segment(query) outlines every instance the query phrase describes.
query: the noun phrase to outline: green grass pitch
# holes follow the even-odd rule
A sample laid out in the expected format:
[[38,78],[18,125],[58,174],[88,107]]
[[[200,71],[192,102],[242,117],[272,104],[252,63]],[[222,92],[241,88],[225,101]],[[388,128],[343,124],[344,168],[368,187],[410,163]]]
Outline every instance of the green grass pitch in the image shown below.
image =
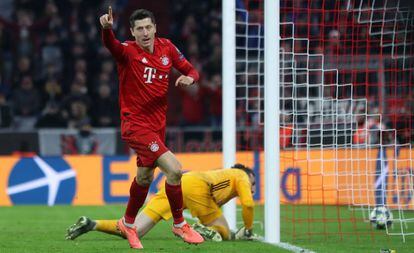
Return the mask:
[[[129,249],[127,241],[117,237],[94,232],[86,234],[73,241],[66,241],[64,237],[66,228],[75,222],[79,216],[86,215],[95,219],[116,219],[124,212],[124,206],[118,205],[110,205],[106,206],[57,206],[53,207],[39,206],[28,206],[0,207],[0,253],[49,252],[136,252],[136,250]],[[336,221],[331,223],[329,219],[323,222],[307,222],[299,216],[303,214],[304,208],[281,206],[282,217],[288,217],[295,223],[282,222],[281,231],[282,241],[317,252],[352,252],[377,253],[382,248],[395,249],[397,253],[414,252],[414,236],[408,236],[405,244],[399,236],[387,236],[384,231],[378,231],[370,229],[369,224],[362,222],[353,223],[349,222],[343,222],[340,227]],[[161,222],[148,234],[142,240],[145,249],[140,252],[201,252],[232,252],[236,253],[245,252],[253,253],[258,252],[290,252],[272,245],[259,242],[223,242],[219,243],[207,242],[199,246],[189,245],[182,242],[173,235],[170,230],[171,223]],[[312,207],[311,212],[306,211],[307,217],[311,216],[314,221],[318,221],[317,216],[323,213],[324,217],[335,216],[338,212],[338,207]],[[263,220],[263,207],[257,206],[255,220]],[[255,226],[255,231],[262,234],[261,225],[259,221]],[[342,238],[331,232],[339,228],[342,233]],[[344,214],[349,211],[341,207],[339,211]],[[323,231],[330,231],[328,234]]]

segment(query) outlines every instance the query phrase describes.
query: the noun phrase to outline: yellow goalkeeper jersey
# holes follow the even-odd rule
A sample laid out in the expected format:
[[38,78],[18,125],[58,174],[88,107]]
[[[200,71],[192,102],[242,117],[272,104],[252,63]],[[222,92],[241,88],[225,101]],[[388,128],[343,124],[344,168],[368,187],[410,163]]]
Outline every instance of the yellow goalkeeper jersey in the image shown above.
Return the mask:
[[239,197],[242,207],[242,214],[246,229],[251,229],[253,225],[254,203],[252,194],[251,189],[251,184],[248,175],[243,171],[239,169],[219,169],[221,170],[216,170],[204,172],[189,172],[188,174],[199,178],[206,182],[210,188],[210,193],[217,204],[221,206],[227,202],[231,199],[237,196]]

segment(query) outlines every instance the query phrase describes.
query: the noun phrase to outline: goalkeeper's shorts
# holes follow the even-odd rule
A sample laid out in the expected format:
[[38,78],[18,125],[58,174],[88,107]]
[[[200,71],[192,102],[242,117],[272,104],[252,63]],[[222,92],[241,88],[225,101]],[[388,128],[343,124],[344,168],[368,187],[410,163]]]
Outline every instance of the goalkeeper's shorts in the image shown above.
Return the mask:
[[[210,193],[210,189],[206,182],[198,178],[191,175],[184,174],[182,178],[182,188],[184,204],[183,208],[188,209],[193,217],[197,217],[203,225],[209,224],[221,216],[222,216],[222,211],[214,200]],[[170,219],[172,216],[169,203],[165,191],[165,187],[162,187],[159,191],[147,204],[142,212],[152,219],[156,224],[160,219],[166,220]]]

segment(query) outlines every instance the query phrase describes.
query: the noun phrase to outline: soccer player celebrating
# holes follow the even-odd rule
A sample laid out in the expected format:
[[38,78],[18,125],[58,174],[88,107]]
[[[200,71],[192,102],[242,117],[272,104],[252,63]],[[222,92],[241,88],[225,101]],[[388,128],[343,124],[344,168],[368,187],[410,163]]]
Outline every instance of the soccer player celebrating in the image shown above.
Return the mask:
[[100,20],[102,28],[102,39],[104,44],[109,50],[117,63],[119,82],[119,100],[121,111],[121,129],[122,139],[128,143],[129,147],[135,150],[137,154],[137,172],[130,188],[130,196],[124,216],[118,222],[119,228],[128,240],[131,248],[143,248],[133,224],[136,216],[145,201],[149,187],[153,179],[154,170],[157,166],[166,174],[165,192],[168,199],[174,221],[172,231],[175,235],[181,237],[186,243],[198,244],[203,242],[203,238],[187,224],[182,215],[183,201],[181,186],[181,165],[175,156],[164,144],[165,136],[167,101],[167,94],[170,72],[173,66],[183,74],[175,82],[175,86],[186,86],[194,84],[199,79],[199,74],[174,45],[167,39],[155,37],[156,25],[154,15],[150,11],[142,9],[135,10],[130,17],[130,31],[135,40],[122,43],[116,39],[112,30],[113,16],[111,7],[109,7],[108,14],[101,15]]
[[[207,240],[217,241],[234,239],[251,240],[259,238],[253,232],[253,211],[254,203],[252,197],[255,191],[255,175],[252,170],[240,164],[236,164],[231,169],[225,170],[217,170],[202,172],[193,172],[185,173],[182,178],[182,183],[184,203],[184,208],[189,210],[193,216],[198,218],[201,222],[193,224],[193,228],[197,231]],[[138,215],[135,222],[139,236],[142,237],[148,232],[162,219],[167,220],[171,218],[171,213],[164,187],[162,187],[156,195],[150,200],[142,211]],[[67,231],[66,238],[72,240],[83,234],[94,230],[111,234],[119,235],[125,237],[125,235],[118,229],[116,220],[92,220],[87,217],[83,216],[79,218],[76,224],[70,226]],[[240,202],[242,206],[242,214],[244,225],[236,234],[231,235],[227,222],[221,211],[220,206],[237,196],[240,198]]]

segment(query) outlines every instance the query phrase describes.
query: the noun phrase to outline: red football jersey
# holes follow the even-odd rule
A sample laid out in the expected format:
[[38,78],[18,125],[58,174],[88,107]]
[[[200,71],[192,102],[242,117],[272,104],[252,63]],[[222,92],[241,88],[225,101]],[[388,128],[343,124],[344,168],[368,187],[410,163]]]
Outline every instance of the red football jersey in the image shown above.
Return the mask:
[[135,41],[127,41],[121,44],[114,36],[112,29],[103,29],[102,35],[103,43],[109,50],[115,59],[117,64],[119,81],[119,100],[122,120],[127,119],[142,127],[147,127],[156,131],[165,127],[166,122],[167,100],[167,94],[169,82],[169,77],[172,67],[175,68],[183,74],[192,77],[197,82],[199,74],[174,45],[167,39],[156,37],[154,43],[154,51],[152,54],[145,51],[137,45]]

